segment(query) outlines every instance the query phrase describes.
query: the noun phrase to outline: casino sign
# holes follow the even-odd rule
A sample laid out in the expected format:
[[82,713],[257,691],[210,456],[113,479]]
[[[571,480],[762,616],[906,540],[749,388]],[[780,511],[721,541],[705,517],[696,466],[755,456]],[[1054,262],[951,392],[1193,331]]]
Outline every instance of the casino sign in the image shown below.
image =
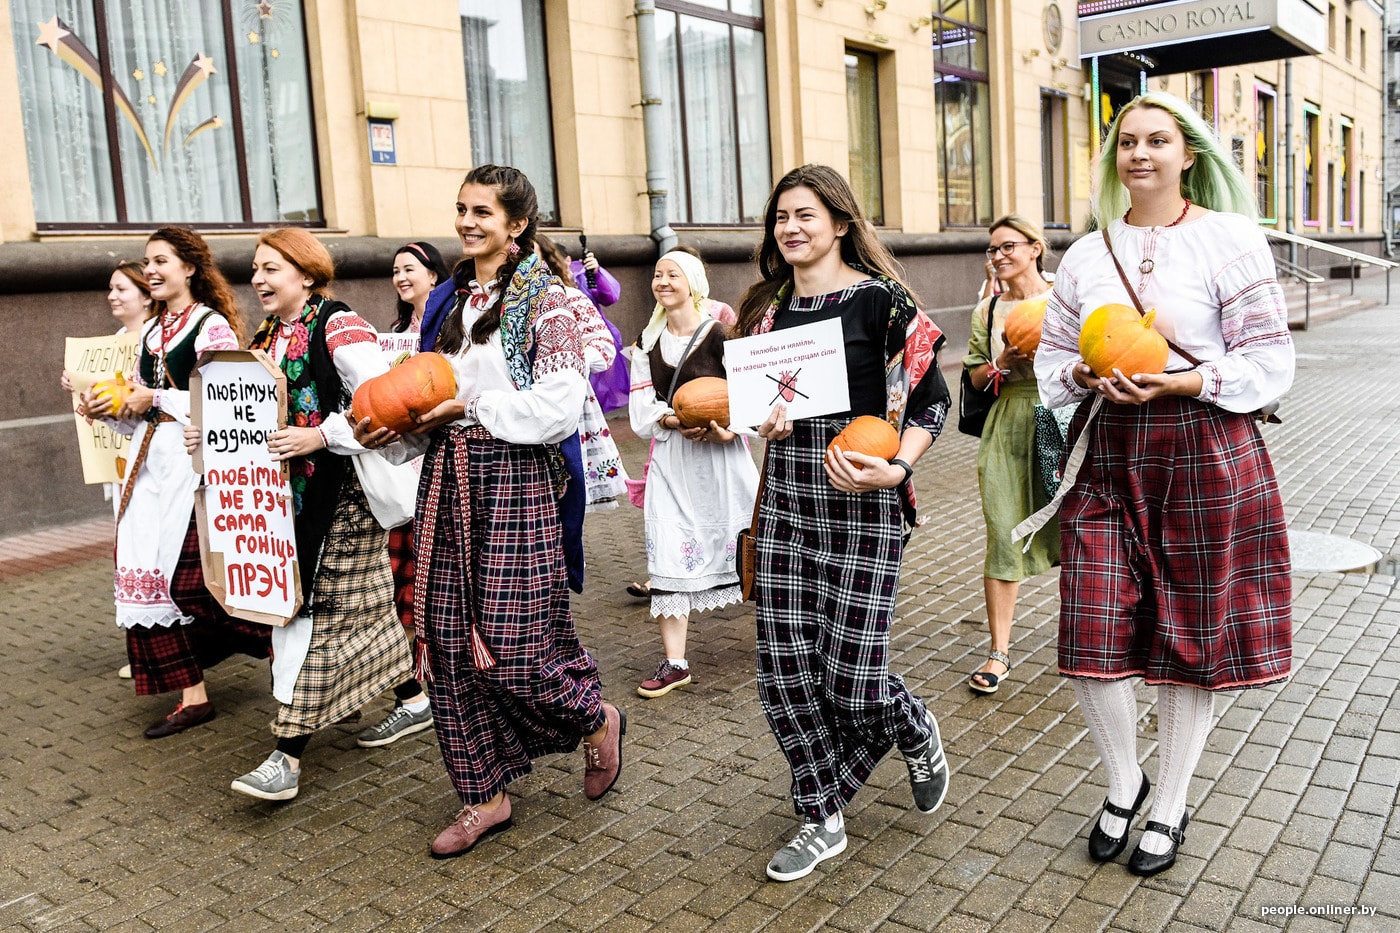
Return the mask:
[[1171,74],[1314,54],[1324,51],[1326,40],[1326,11],[1320,0],[1176,0],[1167,3],[1138,0],[1084,0],[1078,4],[1080,59],[1087,59],[1131,52],[1147,73]]

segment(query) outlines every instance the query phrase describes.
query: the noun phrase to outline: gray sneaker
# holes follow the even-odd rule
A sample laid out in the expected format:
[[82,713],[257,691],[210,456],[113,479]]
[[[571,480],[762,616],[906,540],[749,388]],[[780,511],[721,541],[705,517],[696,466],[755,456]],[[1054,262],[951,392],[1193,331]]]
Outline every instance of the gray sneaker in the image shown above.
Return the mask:
[[926,745],[914,751],[902,752],[908,771],[915,804],[920,813],[932,814],[940,807],[946,796],[949,774],[938,724],[932,712],[926,709],[927,721],[932,731],[932,737]]
[[243,775],[232,782],[231,789],[237,792],[260,799],[274,801],[294,799],[298,792],[299,770],[293,772],[286,756],[280,751],[274,750],[265,762],[251,772]]
[[833,832],[826,831],[823,823],[809,823],[805,824],[792,840],[775,854],[767,866],[766,873],[773,880],[787,882],[804,877],[812,872],[818,863],[843,852],[848,846],[844,826]]
[[433,724],[433,718],[430,706],[415,714],[402,705],[397,705],[381,722],[362,731],[357,737],[357,744],[362,747],[378,747],[392,744],[400,738],[431,728]]

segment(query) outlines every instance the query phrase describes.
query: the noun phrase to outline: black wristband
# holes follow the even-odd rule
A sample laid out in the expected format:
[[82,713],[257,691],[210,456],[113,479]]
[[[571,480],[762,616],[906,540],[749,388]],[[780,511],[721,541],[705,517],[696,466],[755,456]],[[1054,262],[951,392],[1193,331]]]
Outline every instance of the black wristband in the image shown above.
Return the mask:
[[894,458],[887,461],[892,465],[898,466],[903,469],[905,474],[901,484],[909,481],[912,476],[913,470],[912,466],[904,460],[898,458]]

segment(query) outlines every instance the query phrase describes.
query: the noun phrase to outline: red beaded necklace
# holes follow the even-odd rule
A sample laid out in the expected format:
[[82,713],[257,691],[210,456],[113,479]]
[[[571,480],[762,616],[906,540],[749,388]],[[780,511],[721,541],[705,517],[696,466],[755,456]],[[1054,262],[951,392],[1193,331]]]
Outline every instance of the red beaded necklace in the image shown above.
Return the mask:
[[[1164,226],[1169,227],[1173,227],[1181,223],[1186,217],[1192,204],[1191,199],[1184,199],[1184,205],[1180,214],[1174,221]],[[1124,222],[1127,223],[1132,211],[1131,206],[1125,213],[1123,217]]]

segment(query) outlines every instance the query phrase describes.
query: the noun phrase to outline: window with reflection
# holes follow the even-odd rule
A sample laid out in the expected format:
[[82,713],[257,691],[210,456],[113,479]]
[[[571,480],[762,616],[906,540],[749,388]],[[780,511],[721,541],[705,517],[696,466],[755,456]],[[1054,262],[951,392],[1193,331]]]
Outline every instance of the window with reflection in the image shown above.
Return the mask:
[[663,100],[672,136],[669,204],[672,222],[686,224],[741,224],[760,223],[771,183],[766,63],[761,0],[657,0],[656,37],[663,75]]
[[1312,105],[1304,104],[1303,163],[1303,222],[1307,225],[1320,225],[1320,161],[1319,156],[1321,151],[1320,132],[1320,115],[1318,109]]
[[1276,120],[1275,115],[1276,95],[1274,91],[1261,85],[1256,87],[1255,128],[1255,180],[1257,209],[1262,221],[1273,222],[1277,216],[1276,177]]
[[556,184],[543,0],[459,0],[466,71],[468,113],[473,163],[508,165],[519,169],[528,176],[537,192],[541,222],[558,224],[559,218]]
[[1340,121],[1340,158],[1339,171],[1340,189],[1339,193],[1341,224],[1345,226],[1353,225],[1355,207],[1353,195],[1353,182],[1354,160],[1353,143],[1354,139],[1353,124],[1350,118],[1342,117]]
[[9,4],[35,216],[39,230],[67,227],[140,228],[171,222],[218,227],[321,222],[303,7],[297,0],[184,0],[11,0]]
[[938,143],[939,193],[943,226],[981,226],[992,222],[991,148],[986,0],[937,0],[933,17],[933,40],[936,123]]
[[874,53],[847,49],[845,55],[849,151],[849,180],[862,210],[869,221],[878,225],[884,223],[882,165],[880,134],[878,82],[878,56]]

